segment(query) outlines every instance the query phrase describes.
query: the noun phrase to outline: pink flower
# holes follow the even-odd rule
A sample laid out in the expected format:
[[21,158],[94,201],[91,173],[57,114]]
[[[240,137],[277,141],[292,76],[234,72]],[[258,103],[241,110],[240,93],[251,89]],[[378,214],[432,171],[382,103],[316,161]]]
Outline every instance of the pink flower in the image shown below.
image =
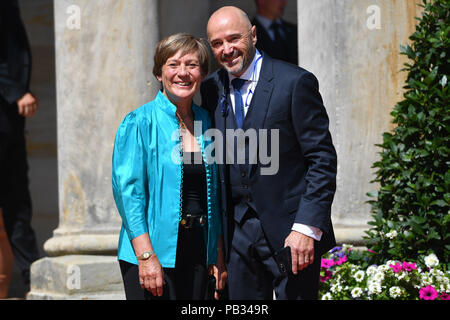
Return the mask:
[[370,249],[367,249],[368,252],[372,253],[376,253],[376,252]]
[[391,267],[393,269],[394,273],[398,273],[398,272],[402,271],[402,266],[401,264],[397,262],[395,265],[391,264],[388,266]]
[[409,263],[405,261],[404,261],[402,265],[404,271],[405,270],[409,272],[413,271],[411,270],[416,270],[417,268],[416,264],[414,263]]
[[330,259],[321,259],[321,267],[327,269],[333,266],[334,265],[335,265],[334,261]]
[[419,291],[419,295],[421,300],[434,300],[438,297],[438,293],[433,286],[429,285],[428,286],[420,289]]
[[325,271],[325,276],[320,276],[320,281],[323,282],[327,281],[327,280],[331,279],[332,275],[332,272],[328,271]]
[[440,299],[443,300],[450,300],[450,295],[446,293],[441,293]]
[[338,259],[335,263],[336,265],[340,265],[347,261],[347,256],[344,255],[343,257]]

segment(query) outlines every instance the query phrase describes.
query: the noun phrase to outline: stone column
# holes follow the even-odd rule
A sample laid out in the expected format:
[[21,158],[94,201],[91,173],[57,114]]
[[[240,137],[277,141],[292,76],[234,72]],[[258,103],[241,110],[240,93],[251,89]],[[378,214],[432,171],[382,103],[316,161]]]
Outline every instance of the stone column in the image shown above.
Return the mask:
[[408,42],[408,38],[415,30],[415,17],[420,15],[421,8],[415,5],[421,1],[402,0],[398,1],[364,0],[353,1],[307,0],[298,0],[299,64],[317,76],[325,106],[330,116],[330,128],[338,155],[337,191],[333,205],[332,216],[338,242],[345,243],[362,244],[362,237],[368,228],[367,221],[371,219],[366,193],[377,189],[377,185],[369,183],[374,177],[374,171],[371,167],[378,158],[379,149],[374,145],[382,142],[382,133],[392,129],[390,113],[396,103],[402,99],[402,89],[407,74],[400,72],[407,58],[399,55],[400,47]]
[[49,256],[34,263],[31,272],[31,290],[27,299],[124,299],[123,287],[116,256],[118,239],[121,222],[112,196],[111,177],[111,163],[114,138],[119,123],[127,113],[152,99],[158,90],[158,85],[152,74],[154,48],[159,38],[157,0],[59,0],[54,2],[56,63],[57,102],[59,212],[59,226],[43,247]]

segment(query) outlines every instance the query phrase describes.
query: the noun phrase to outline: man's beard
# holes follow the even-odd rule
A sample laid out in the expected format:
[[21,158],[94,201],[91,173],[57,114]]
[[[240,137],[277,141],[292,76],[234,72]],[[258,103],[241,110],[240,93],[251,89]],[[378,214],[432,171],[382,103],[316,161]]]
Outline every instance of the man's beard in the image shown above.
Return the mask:
[[230,67],[226,64],[221,65],[228,71],[226,72],[228,72],[236,76],[238,75],[242,75],[242,74],[250,64],[252,60],[255,53],[255,49],[254,48],[250,48],[246,53],[245,55],[241,55],[242,59],[241,58],[237,64]]

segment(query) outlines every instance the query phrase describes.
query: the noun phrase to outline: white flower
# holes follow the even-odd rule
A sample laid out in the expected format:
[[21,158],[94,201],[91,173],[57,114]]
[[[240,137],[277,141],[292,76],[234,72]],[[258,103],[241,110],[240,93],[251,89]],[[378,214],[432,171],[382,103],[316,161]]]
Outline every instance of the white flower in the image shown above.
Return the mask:
[[368,290],[369,294],[379,294],[383,291],[382,290],[380,283],[376,281],[370,281],[368,285]]
[[430,277],[428,273],[423,273],[425,274],[421,274],[421,286],[424,287],[430,285],[432,285],[432,277]]
[[389,289],[389,293],[392,298],[395,298],[393,299],[400,297],[402,293],[402,289],[399,287],[398,286],[394,286]]
[[354,277],[357,282],[362,282],[364,279],[365,275],[364,271],[359,271],[355,273],[353,277]]
[[444,275],[445,275],[444,272],[438,269],[431,269],[430,272],[430,274],[434,276],[438,282],[441,282]]
[[357,298],[361,296],[363,292],[363,290],[361,288],[357,287],[355,287],[351,292],[351,294],[353,298]]
[[321,300],[332,300],[332,297],[330,293],[329,292],[325,293],[322,297]]
[[366,271],[366,272],[369,277],[374,275],[377,271],[377,267],[372,265],[373,266],[369,266]]
[[403,272],[397,272],[399,273],[394,273],[394,276],[398,279],[400,280],[406,277],[407,273]]
[[374,281],[379,282],[380,282],[384,280],[384,276],[385,276],[383,272],[377,272],[372,278]]
[[437,256],[433,253],[424,258],[425,263],[427,267],[431,268],[437,266],[439,263]]
[[348,248],[353,249],[354,246],[350,244],[344,244],[342,245],[343,251],[347,251]]
[[338,284],[335,284],[331,286],[330,290],[331,292],[336,294],[337,293],[341,292],[342,290],[342,286]]
[[395,239],[393,238],[397,237],[398,234],[396,230],[389,230],[391,231],[387,233],[386,236],[390,239]]
[[384,264],[386,265],[381,265],[377,267],[377,272],[379,273],[383,273],[389,270],[390,269],[389,265],[388,265]]

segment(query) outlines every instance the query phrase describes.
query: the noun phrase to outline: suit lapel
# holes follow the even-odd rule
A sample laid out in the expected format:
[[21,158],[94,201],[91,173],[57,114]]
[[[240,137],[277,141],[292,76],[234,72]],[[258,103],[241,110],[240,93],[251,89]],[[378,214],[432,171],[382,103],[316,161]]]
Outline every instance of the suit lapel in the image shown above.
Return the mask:
[[[263,59],[258,83],[251,101],[250,107],[244,120],[243,127],[244,131],[250,128],[255,129],[258,135],[258,130],[264,128],[264,125],[274,86],[273,79],[273,61],[269,56],[263,53]],[[226,138],[226,121],[227,117],[231,117],[235,124],[235,120],[229,93],[229,84],[227,70],[222,69],[217,72],[218,92],[218,105],[215,111],[215,125],[223,134]],[[223,156],[225,153],[226,139],[224,145]],[[254,169],[255,165],[250,165],[251,169]]]
[[260,74],[256,88],[251,101],[250,107],[245,118],[244,125],[243,124],[244,130],[251,128],[258,130],[263,128],[273,89],[273,66],[272,59],[267,55],[263,53],[263,59]]
[[[259,79],[248,111],[243,126],[244,130],[251,128],[256,130],[258,145],[257,143],[259,153],[259,129],[264,128],[264,125],[272,94],[273,90],[273,63],[271,58],[267,55],[263,53],[263,59]],[[252,175],[258,164],[249,164],[249,171]]]

